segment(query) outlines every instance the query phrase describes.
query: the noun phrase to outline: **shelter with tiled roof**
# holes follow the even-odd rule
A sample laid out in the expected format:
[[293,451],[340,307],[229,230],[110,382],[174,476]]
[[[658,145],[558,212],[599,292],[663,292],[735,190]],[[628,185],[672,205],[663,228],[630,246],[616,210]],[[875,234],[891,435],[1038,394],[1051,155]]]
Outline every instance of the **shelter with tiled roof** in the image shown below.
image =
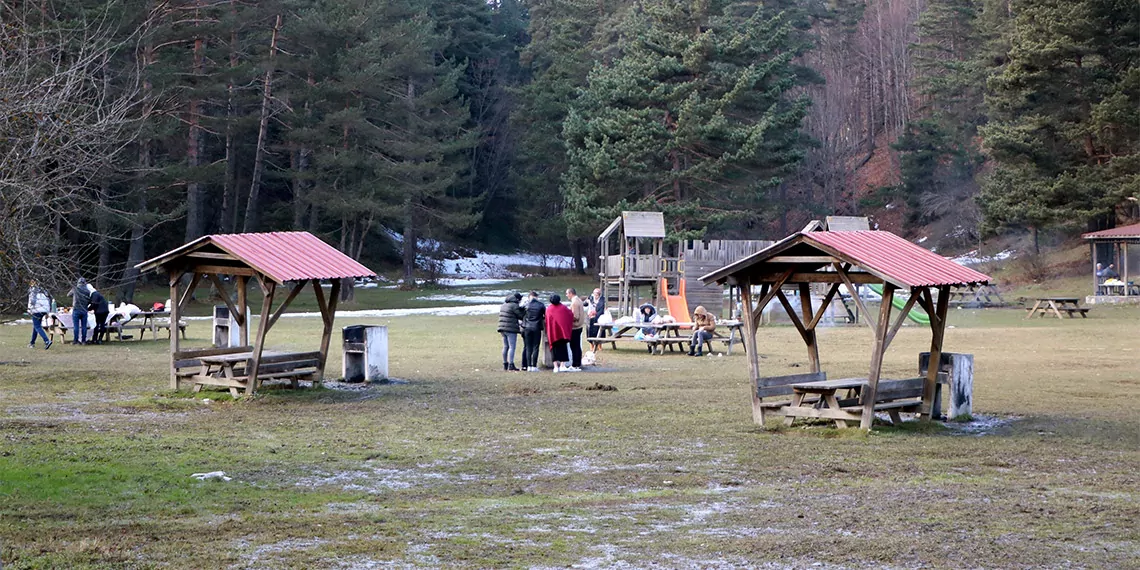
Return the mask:
[[[861,412],[838,410],[821,410],[814,416],[846,421],[858,421],[863,429],[869,429],[873,421],[883,356],[911,310],[917,305],[927,312],[932,335],[930,362],[940,362],[951,287],[981,285],[989,283],[989,276],[958,264],[889,232],[881,231],[808,231],[792,235],[763,250],[702,277],[702,282],[726,284],[738,287],[744,308],[742,312],[753,392],[754,420],[762,425],[765,413],[758,393],[763,390],[766,378],[761,375],[756,336],[762,313],[771,301],[778,300],[799,332],[807,348],[812,373],[820,373],[820,361],[815,329],[843,285],[852,293],[852,299],[864,314],[871,316],[857,292],[857,285],[878,285],[882,287],[882,302],[875,322],[867,321],[875,336],[866,388],[860,395]],[[923,383],[920,417],[930,420],[937,384],[938,366],[930,366]],[[817,309],[812,306],[811,287],[817,283],[827,288],[822,302]],[[798,289],[801,307],[797,311],[784,293],[784,287]],[[892,310],[897,292],[908,292],[909,296],[892,321]]]
[[[236,395],[239,389],[251,394],[264,379],[310,379],[315,383],[322,382],[342,280],[376,276],[374,272],[308,232],[274,232],[239,234],[207,235],[138,265],[140,271],[156,271],[168,275],[171,321],[176,322],[197,286],[205,279],[215,285],[241,332],[241,346],[201,349],[181,350],[178,335],[171,335],[170,387],[177,390],[182,380],[198,389],[205,385],[226,387]],[[267,333],[299,294],[308,287],[312,288],[321,312],[323,328],[319,351],[304,353],[267,353],[264,348]],[[247,313],[247,288],[251,280],[257,284],[263,295],[259,324],[252,346],[245,317]],[[274,308],[274,301],[279,288],[289,288],[288,295]],[[235,294],[231,295],[221,276],[231,276]],[[321,284],[324,279],[331,282],[327,298]]]

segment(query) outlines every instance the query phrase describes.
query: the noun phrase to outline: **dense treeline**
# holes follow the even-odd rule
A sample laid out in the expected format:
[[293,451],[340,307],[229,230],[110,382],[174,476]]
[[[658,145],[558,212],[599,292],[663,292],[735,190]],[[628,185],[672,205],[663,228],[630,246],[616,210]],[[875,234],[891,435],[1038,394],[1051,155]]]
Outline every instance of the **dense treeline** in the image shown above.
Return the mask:
[[888,144],[897,149],[899,182],[879,189],[878,198],[906,200],[913,224],[949,219],[967,233],[1107,222],[1115,207],[1140,193],[1140,77],[1135,3],[1119,0],[302,0],[241,1],[57,0],[32,3],[0,0],[0,158],[0,269],[5,298],[16,308],[22,284],[31,275],[58,285],[82,272],[129,299],[137,279],[134,263],[206,233],[303,229],[315,232],[357,259],[401,265],[410,276],[422,245],[441,241],[587,254],[598,229],[622,207],[665,210],[677,235],[774,235],[820,215],[861,213],[868,187],[859,169]]

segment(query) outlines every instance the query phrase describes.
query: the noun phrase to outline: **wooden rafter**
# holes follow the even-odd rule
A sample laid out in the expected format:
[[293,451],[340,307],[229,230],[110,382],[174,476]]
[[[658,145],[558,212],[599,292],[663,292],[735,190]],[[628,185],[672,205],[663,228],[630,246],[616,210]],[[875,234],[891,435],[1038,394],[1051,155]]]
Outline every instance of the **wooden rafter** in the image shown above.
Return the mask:
[[231,299],[229,294],[219,276],[215,274],[209,274],[208,276],[220,294],[223,300],[230,312],[231,316],[239,326],[245,327],[244,318],[244,311],[239,311]]
[[[842,264],[836,263],[832,265],[843,282],[848,288],[854,301],[864,317],[869,320],[871,318],[871,314],[867,309],[858,292],[847,273],[847,270],[852,266],[849,264]],[[866,322],[873,332],[877,326],[877,323]]]
[[827,308],[838,291],[840,283],[834,283],[829,289],[825,296],[821,305],[809,324],[808,325],[808,329],[814,329],[825,314]]
[[274,312],[269,321],[268,328],[272,327],[284,312],[289,305],[298,295],[304,288],[307,282],[305,281],[300,281],[295,283],[290,293],[277,309]]
[[902,309],[897,316],[888,333],[884,341],[884,352],[888,349],[890,344],[910,312],[918,298],[917,291],[912,290],[910,297]]

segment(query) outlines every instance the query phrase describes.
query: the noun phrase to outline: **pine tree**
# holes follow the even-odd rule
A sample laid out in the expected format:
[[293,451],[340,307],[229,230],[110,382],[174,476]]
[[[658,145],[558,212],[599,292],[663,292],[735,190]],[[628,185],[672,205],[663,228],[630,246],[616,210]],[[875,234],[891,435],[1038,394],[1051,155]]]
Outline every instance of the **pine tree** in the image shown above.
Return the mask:
[[1140,191],[1140,39],[1135,32],[1140,26],[1140,16],[1133,2],[1102,0],[1010,0],[1008,10],[1010,18],[1003,34],[1009,46],[1008,56],[989,79],[986,103],[991,122],[981,129],[986,147],[997,163],[994,173],[984,182],[981,203],[989,229],[1016,226],[1037,228],[1075,225],[1111,211],[1116,204]]
[[696,236],[709,226],[739,218],[781,180],[803,155],[804,140],[799,130],[808,102],[790,95],[797,82],[787,38],[792,27],[781,18],[767,18],[757,9],[743,15],[724,11],[734,3],[674,0],[644,6],[630,15],[622,25],[621,54],[609,65],[599,65],[590,74],[589,83],[564,122],[569,169],[562,181],[571,233],[593,231],[623,208],[664,211],[677,237]]
[[957,226],[967,229],[963,237],[971,237],[969,230],[977,226],[977,209],[973,202],[978,190],[975,178],[984,162],[977,144],[977,129],[984,121],[983,88],[986,71],[981,55],[985,41],[979,26],[980,4],[977,0],[931,0],[918,22],[919,42],[915,47],[915,62],[919,73],[916,84],[924,98],[920,119],[912,120],[893,147],[900,152],[901,191],[910,206],[911,222],[922,224],[941,218],[948,218]]

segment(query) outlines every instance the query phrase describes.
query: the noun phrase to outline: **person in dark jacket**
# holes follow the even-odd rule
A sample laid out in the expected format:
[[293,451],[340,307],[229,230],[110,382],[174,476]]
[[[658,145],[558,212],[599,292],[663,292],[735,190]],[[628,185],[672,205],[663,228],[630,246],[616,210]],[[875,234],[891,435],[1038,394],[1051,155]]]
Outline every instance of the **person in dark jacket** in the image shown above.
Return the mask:
[[554,293],[550,298],[550,303],[546,313],[546,329],[547,339],[553,352],[554,368],[554,373],[574,371],[571,367],[571,357],[569,349],[574,316],[571,309],[561,303],[561,297]]
[[[641,325],[641,331],[646,335],[656,334],[656,327],[645,325],[650,325],[657,314],[656,307],[650,303],[645,303],[639,307],[639,313],[637,319],[637,324]],[[653,353],[653,346],[647,343],[647,349],[649,353]]]
[[523,371],[539,372],[538,359],[542,340],[542,336],[545,326],[545,317],[546,307],[538,298],[538,293],[532,290],[529,294],[529,300],[525,305],[522,323],[522,334],[524,343],[523,362]]
[[[602,295],[600,288],[595,288],[591,296],[586,299],[586,311],[588,319],[587,338],[597,338],[601,329],[598,324],[598,319],[606,310],[605,299]],[[601,343],[591,342],[591,350],[598,351]]]
[[90,291],[84,278],[80,277],[77,282],[71,293],[72,298],[73,342],[76,345],[88,343],[88,323],[87,319],[88,315],[87,309],[90,303]]
[[503,340],[503,349],[502,354],[504,371],[519,371],[514,362],[517,343],[517,337],[520,332],[520,322],[526,311],[520,307],[519,302],[522,297],[518,292],[507,296],[504,303],[500,308],[498,330]]
[[105,340],[109,340],[109,338],[103,338],[107,336],[107,320],[110,310],[108,301],[105,298],[98,290],[92,290],[90,299],[89,308],[94,312],[96,323],[94,330],[93,339],[93,344],[100,344]]

